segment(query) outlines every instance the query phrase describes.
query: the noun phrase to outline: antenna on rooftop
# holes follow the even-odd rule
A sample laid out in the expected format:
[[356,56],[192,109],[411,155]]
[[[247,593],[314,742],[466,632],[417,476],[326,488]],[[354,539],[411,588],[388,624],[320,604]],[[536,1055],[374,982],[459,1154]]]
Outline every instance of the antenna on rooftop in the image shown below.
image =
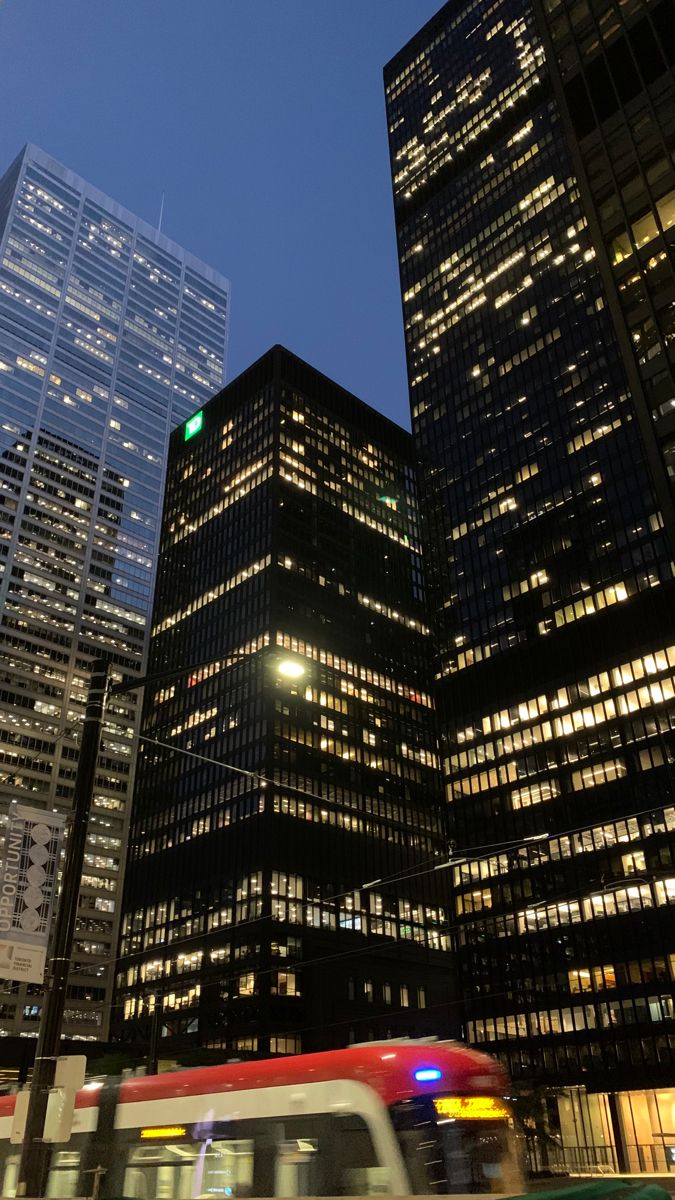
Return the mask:
[[163,215],[165,199],[165,194],[166,193],[162,192],[160,208],[158,224],[158,232],[161,232],[162,226]]

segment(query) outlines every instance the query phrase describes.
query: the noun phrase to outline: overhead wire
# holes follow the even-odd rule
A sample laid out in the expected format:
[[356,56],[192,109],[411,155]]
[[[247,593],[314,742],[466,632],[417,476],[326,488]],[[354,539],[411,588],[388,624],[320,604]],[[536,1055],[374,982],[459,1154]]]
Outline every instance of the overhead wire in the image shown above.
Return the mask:
[[[320,963],[325,963],[340,959],[350,958],[388,948],[392,950],[398,947],[397,939],[390,938],[377,942],[370,942],[364,946],[307,959],[280,959],[274,967],[258,969],[254,965],[252,972],[234,968],[228,963],[229,970],[222,983],[234,980],[244,974],[254,973],[257,979],[282,971],[301,969]],[[286,1030],[285,1033],[303,1033],[319,1028],[327,1028],[405,1014],[413,1005],[399,1010],[387,1009],[385,1013],[379,1012],[357,1017],[351,1017],[328,1026],[324,1024],[304,1027],[293,1030]],[[588,887],[576,895],[565,893],[564,897],[545,900],[525,906],[525,912],[533,912],[541,908],[586,898],[589,892]],[[636,886],[649,881],[642,876],[635,876],[614,881],[601,887],[595,894],[608,895],[624,887]],[[438,1008],[455,1007],[466,1003],[465,999],[460,998],[429,1006],[425,1004],[421,1011],[432,1011]],[[476,922],[467,921],[443,927],[443,932],[451,934],[466,929]],[[225,927],[225,931],[235,932],[241,927],[269,920],[269,916],[262,916],[253,920]],[[112,1010],[123,1007],[123,1000],[114,1000],[103,1006]],[[498,992],[490,991],[490,999],[502,998],[511,995],[509,991]],[[424,953],[443,953],[444,951],[423,947]],[[353,933],[355,930],[341,929],[341,933]],[[193,935],[203,942],[204,934]],[[124,957],[136,957],[148,950]],[[161,999],[164,993],[159,989],[155,989]],[[182,939],[180,945],[184,946],[189,939]],[[177,982],[174,978],[170,986],[175,987]],[[156,982],[160,981],[148,981],[151,985]],[[194,974],[188,971],[186,975]]]
[[[273,968],[254,969],[256,976],[261,977],[279,970],[306,967],[321,962],[327,962],[334,959],[352,957],[372,950],[374,951],[388,947],[392,949],[398,945],[398,941],[392,937],[378,943],[369,942],[366,946],[309,959],[280,960]],[[269,913],[261,916],[240,922],[234,922],[225,926],[220,930],[203,931],[181,939],[178,944],[181,948],[191,942],[198,941],[204,944],[204,939],[211,934],[222,932],[228,935],[248,926],[255,925],[272,919]],[[90,972],[97,967],[112,965],[119,962],[126,962],[139,957],[147,956],[149,951],[166,952],[170,950],[172,943],[152,947],[100,961],[95,964],[82,964],[72,970],[71,975],[82,971]],[[589,886],[576,895],[566,892],[563,896],[534,902],[522,906],[524,912],[534,912],[542,908],[584,899],[589,895]],[[590,894],[607,895],[624,887],[636,886],[641,883],[650,882],[641,875],[614,880],[594,891],[590,887]],[[467,920],[439,927],[439,932],[450,934],[469,929],[474,925],[482,923],[480,917],[478,921]],[[327,898],[322,902],[329,904],[336,900],[352,896],[355,891],[363,890],[366,884],[336,896]],[[655,811],[654,807],[621,819],[629,819]],[[245,972],[234,970],[230,967],[228,978],[233,979]],[[442,953],[446,951],[424,946],[424,953]],[[415,875],[428,875],[437,868],[433,867],[429,870],[419,871]],[[338,932],[350,934],[358,931],[342,928]],[[396,882],[397,878],[393,876],[391,880],[384,879],[376,882],[383,883],[391,881]],[[555,836],[565,836],[575,831],[569,831]],[[280,920],[279,925],[295,923]],[[458,865],[451,860],[446,866]]]
[[[496,853],[525,848],[542,841],[572,836],[594,827],[586,822],[571,829],[522,836],[476,846],[452,849],[450,858],[444,862],[438,862],[438,855],[418,863],[413,870],[402,871],[357,885],[341,893],[323,897],[319,903],[332,904],[351,896],[357,891],[383,887],[433,874],[437,870],[464,865],[469,858],[478,863]],[[295,792],[305,798],[315,799],[323,804],[331,803],[326,797],[248,769],[165,742],[138,734],[141,741],[251,778],[260,784]],[[366,946],[306,960],[294,960],[255,974],[266,974],[287,967],[305,967],[334,959],[354,956],[369,951],[398,945],[393,938],[379,943],[370,943]],[[166,952],[172,947],[169,943],[163,946],[147,947],[141,950],[100,959],[95,963],[83,963],[71,968],[71,976],[85,971],[89,976],[96,969],[147,957],[149,952]],[[240,930],[271,919],[268,914],[221,926],[223,932],[236,933]],[[176,948],[203,941],[220,930],[213,929],[186,936],[177,941]],[[656,813],[663,806],[654,805],[636,812],[615,817],[610,821],[625,821]],[[456,924],[443,926],[442,933],[453,933],[481,922],[468,920]],[[553,899],[525,905],[526,912],[561,902]],[[628,877],[612,885],[612,890],[635,882],[635,878]],[[583,898],[588,889],[577,898],[568,894],[561,898],[562,902]],[[59,738],[72,731],[68,729],[61,732]],[[343,928],[340,932],[354,932]]]
[[[351,896],[357,891],[409,881],[434,873],[438,870],[461,866],[470,858],[479,863],[495,853],[528,847],[552,838],[568,837],[590,829],[587,822],[577,827],[552,833],[547,832],[459,849],[455,848],[447,861],[438,863],[434,858],[426,859],[416,865],[415,869],[396,873],[359,884],[343,892],[321,898],[320,903],[331,904]],[[271,779],[261,773],[237,767],[230,763],[142,735],[138,735],[140,739],[198,760],[251,777],[263,784],[294,791],[301,795],[316,799],[325,804],[326,798],[289,784]],[[95,966],[105,966],[147,955],[149,948],[100,960]],[[233,922],[221,928],[235,931],[268,919],[266,915],[237,922]],[[654,813],[660,806],[652,807],[611,819],[625,821]],[[179,940],[181,946],[200,941],[216,930],[198,932]],[[443,931],[451,933],[475,923],[469,920],[457,925],[445,927]],[[71,974],[92,969],[88,963],[72,969]],[[528,906],[533,909],[537,904]],[[575,899],[568,896],[564,899]]]
[[[299,795],[322,803],[340,807],[339,803],[319,794],[279,780],[275,780],[262,773],[239,767],[225,761],[154,739],[139,735],[139,739],[199,760],[252,778],[267,786],[295,792]],[[495,851],[528,845],[555,837],[570,836],[594,827],[587,822],[570,829],[541,832],[465,848],[454,847],[451,851],[453,858],[441,866],[457,865],[454,859],[485,854],[486,856]],[[667,805],[657,804],[636,812],[609,817],[608,822],[633,819],[656,812]],[[432,858],[424,862],[433,862]],[[361,884],[362,888],[369,885]]]

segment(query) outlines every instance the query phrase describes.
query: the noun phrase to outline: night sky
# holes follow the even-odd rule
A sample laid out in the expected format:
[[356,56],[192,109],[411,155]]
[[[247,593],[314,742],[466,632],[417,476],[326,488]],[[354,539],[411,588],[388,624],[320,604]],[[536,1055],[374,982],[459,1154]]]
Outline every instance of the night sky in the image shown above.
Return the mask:
[[277,341],[400,423],[409,423],[382,81],[382,66],[441,5],[441,0],[0,0],[0,41],[3,118],[0,129],[0,172],[30,140],[142,217],[156,225],[165,192],[163,232],[231,278],[232,314],[228,378],[233,377]]

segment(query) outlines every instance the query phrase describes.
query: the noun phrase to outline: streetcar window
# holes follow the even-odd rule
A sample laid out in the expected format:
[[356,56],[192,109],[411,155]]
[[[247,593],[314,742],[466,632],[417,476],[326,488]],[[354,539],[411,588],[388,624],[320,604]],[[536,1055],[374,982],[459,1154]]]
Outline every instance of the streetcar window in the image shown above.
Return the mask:
[[512,1121],[505,1119],[483,1120],[439,1119],[430,1100],[425,1098],[394,1105],[391,1110],[394,1125],[409,1177],[413,1194],[464,1194],[517,1193],[522,1187]]
[[46,1193],[47,1197],[53,1197],[65,1200],[78,1195],[78,1181],[80,1154],[78,1150],[62,1150],[53,1153]]
[[319,1145],[316,1139],[300,1137],[281,1141],[277,1145],[275,1165],[275,1180],[274,1195],[280,1198],[311,1196],[320,1194],[319,1179],[320,1161],[318,1157]]
[[14,1197],[16,1193],[16,1189],[18,1177],[18,1173],[20,1158],[18,1152],[8,1156],[5,1163],[4,1174],[2,1181],[2,1197]]
[[253,1144],[252,1140],[233,1141],[213,1140],[211,1150],[204,1160],[204,1170],[202,1180],[202,1193],[209,1195],[240,1196],[252,1194],[253,1172]]
[[195,1200],[199,1197],[235,1197],[251,1195],[253,1164],[253,1142],[249,1140],[207,1139],[203,1142],[158,1144],[133,1148],[130,1154],[124,1177],[124,1196],[134,1200]]
[[449,1184],[448,1191],[454,1193],[501,1193],[519,1190],[519,1177],[513,1133],[505,1121],[494,1121],[448,1122],[439,1126],[444,1159],[446,1164]]
[[390,1191],[390,1174],[389,1167],[379,1163],[369,1128],[363,1118],[348,1113],[337,1117],[334,1129],[335,1136],[332,1151],[335,1167],[335,1180],[336,1194],[348,1196],[362,1196],[386,1193]]
[[228,1138],[215,1125],[212,1137],[197,1141],[182,1140],[130,1146],[124,1174],[123,1195],[131,1200],[211,1200],[215,1197],[237,1198],[249,1196],[291,1198],[310,1196],[366,1196],[389,1192],[389,1167],[379,1164],[368,1127],[361,1117],[351,1114],[312,1114],[305,1116],[259,1118],[228,1122]]
[[[389,1188],[389,1169],[379,1165],[370,1132],[364,1120],[353,1114],[313,1114],[300,1117],[284,1117],[270,1123],[275,1145],[275,1165],[273,1181],[265,1179],[264,1164],[256,1173],[256,1196],[273,1195],[286,1198],[313,1196],[363,1196],[387,1192]],[[261,1137],[259,1144],[262,1151],[266,1137]],[[271,1181],[272,1188],[264,1187]]]
[[[46,1192],[47,1197],[57,1197],[64,1200],[77,1195],[79,1160],[80,1156],[79,1151],[56,1151],[52,1157],[52,1162]],[[7,1157],[4,1167],[4,1175],[0,1168],[0,1178],[2,1182],[1,1193],[2,1197],[15,1197],[20,1158],[17,1152]]]

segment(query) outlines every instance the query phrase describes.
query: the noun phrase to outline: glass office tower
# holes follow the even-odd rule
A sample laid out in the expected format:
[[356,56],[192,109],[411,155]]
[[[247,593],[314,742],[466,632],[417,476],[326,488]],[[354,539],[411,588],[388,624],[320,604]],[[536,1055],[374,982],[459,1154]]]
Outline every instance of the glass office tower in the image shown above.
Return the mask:
[[115,1028],[120,1040],[149,1042],[156,1032],[161,1058],[172,1059],[191,1047],[235,1054],[280,1054],[335,1047],[376,1037],[452,1030],[457,1011],[451,1003],[442,866],[447,862],[433,716],[427,681],[430,663],[423,601],[415,474],[411,436],[279,346],[274,348],[172,435],[150,649],[150,670],[188,670],[146,695],[125,892]]
[[675,4],[670,0],[595,0],[572,7],[558,0],[535,3],[547,47],[552,77],[568,128],[580,185],[624,359],[646,443],[652,454],[652,471],[663,487],[675,490],[675,371],[673,348],[675,337],[675,271],[673,249],[675,238]]
[[675,822],[672,727],[675,723],[675,660],[672,517],[661,457],[653,453],[624,362],[571,152],[530,6],[523,0],[451,0],[399,53],[384,71],[412,412],[416,442],[426,461],[422,510],[425,514],[446,797],[456,851],[453,926],[467,1037],[504,1058],[518,1086],[558,1088],[548,1116],[568,1155],[567,1163],[655,1169],[667,1167],[675,1065],[672,986],[675,975]]
[[[0,698],[0,816],[4,821],[10,799],[67,811],[71,803],[89,669],[93,657],[107,653],[119,674],[142,674],[147,620],[153,584],[169,430],[222,384],[227,336],[229,282],[33,145],[26,147],[0,182]],[[137,700],[133,695],[115,700],[106,719],[87,847],[65,1027],[70,1036],[106,1038],[133,765],[132,752]],[[41,1009],[40,986],[5,984],[0,992],[0,1034],[36,1032]]]

